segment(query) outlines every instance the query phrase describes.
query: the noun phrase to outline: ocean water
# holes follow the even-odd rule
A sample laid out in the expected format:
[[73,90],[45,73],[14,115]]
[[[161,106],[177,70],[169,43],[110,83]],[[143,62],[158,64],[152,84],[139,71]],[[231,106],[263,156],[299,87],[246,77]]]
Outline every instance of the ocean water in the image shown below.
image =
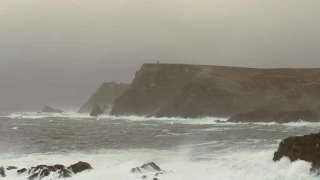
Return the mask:
[[[70,165],[80,161],[84,161],[90,163],[94,169],[90,171],[78,174],[68,179],[87,180],[141,180],[141,175],[129,173],[131,169],[149,162],[154,162],[168,173],[158,177],[159,180],[307,180],[320,179],[309,173],[311,164],[304,161],[298,161],[291,163],[286,157],[278,162],[271,161],[281,139],[291,136],[307,134],[320,131],[320,123],[312,123],[302,122],[284,124],[280,125],[275,123],[216,123],[217,118],[190,119],[168,118],[148,118],[132,116],[126,117],[104,116],[97,118],[93,118],[86,115],[74,113],[58,114],[14,113],[9,115],[0,115],[0,166],[16,166],[20,168],[27,168],[41,164],[52,165],[57,164]],[[13,171],[7,171],[7,180],[25,180],[28,176],[19,176]],[[52,175],[43,179],[56,179]]]

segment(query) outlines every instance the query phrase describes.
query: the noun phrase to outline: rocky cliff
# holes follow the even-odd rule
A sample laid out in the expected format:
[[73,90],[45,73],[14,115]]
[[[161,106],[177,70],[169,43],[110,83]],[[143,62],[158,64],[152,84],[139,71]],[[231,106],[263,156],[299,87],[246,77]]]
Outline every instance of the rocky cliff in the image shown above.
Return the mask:
[[243,113],[261,109],[278,111],[280,109],[284,111],[299,109],[313,108],[320,104],[320,69],[263,69],[231,67],[196,65],[166,64],[144,64],[137,73],[131,85],[122,95],[115,99],[113,108],[110,114],[117,115],[132,115],[166,117],[180,117],[191,118],[208,116],[223,117],[229,117],[238,113]]
[[128,87],[130,85],[121,83],[110,82],[108,83],[106,82],[102,84],[98,90],[98,91],[91,95],[90,99],[80,108],[79,112],[82,113],[90,113],[96,105],[100,105],[98,106],[105,110],[107,109],[111,109],[113,104],[114,99],[121,95]]

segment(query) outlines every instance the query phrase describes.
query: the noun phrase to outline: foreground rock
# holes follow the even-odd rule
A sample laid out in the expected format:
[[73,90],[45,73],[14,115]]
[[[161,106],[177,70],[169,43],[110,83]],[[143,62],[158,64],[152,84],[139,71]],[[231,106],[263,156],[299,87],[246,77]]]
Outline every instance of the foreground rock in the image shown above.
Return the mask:
[[283,157],[288,157],[291,161],[302,160],[309,162],[311,162],[313,167],[317,169],[320,168],[320,133],[315,133],[317,134],[313,134],[302,136],[290,137],[285,139],[280,142],[278,149],[274,154],[274,158],[273,159],[274,161],[278,161]]
[[246,113],[239,113],[231,117],[228,121],[229,122],[274,122],[281,123],[296,122],[300,120],[312,122],[320,121],[320,114],[318,109],[308,109],[304,110],[290,110],[284,111],[258,110]]
[[262,69],[231,67],[172,64],[144,64],[137,73],[130,86],[122,95],[115,99],[113,108],[111,112],[112,115],[131,115],[165,117],[174,117],[193,118],[209,116],[225,118],[230,117],[238,113],[250,112],[262,109],[270,111],[276,111],[280,109],[286,111],[315,108],[320,103],[320,69]]
[[103,110],[98,106],[100,105],[96,105],[91,112],[90,115],[91,116],[95,117],[104,113]]
[[6,177],[6,175],[4,167],[0,167],[0,177]]
[[[52,175],[55,179],[66,178],[71,177],[76,174],[84,171],[93,169],[89,163],[83,162],[79,162],[77,163],[72,165],[68,167],[63,166],[65,165],[60,165],[58,164],[53,166],[43,165],[39,165],[35,167],[30,167],[32,168],[28,169],[25,168],[17,170],[17,174],[20,175],[28,175],[28,180],[40,180],[48,176]],[[0,171],[0,177],[5,177],[6,175],[4,170],[1,166]],[[16,167],[12,167],[9,169],[14,170],[12,169],[17,169]]]
[[59,109],[55,109],[51,107],[47,106],[45,106],[41,112],[42,113],[61,113],[65,112]]
[[96,105],[99,105],[103,110],[107,110],[112,108],[115,97],[116,98],[122,94],[129,86],[128,84],[118,83],[113,82],[109,82],[109,83],[106,82],[102,84],[96,93],[92,94],[89,100],[80,108],[79,112],[82,113],[90,113]]

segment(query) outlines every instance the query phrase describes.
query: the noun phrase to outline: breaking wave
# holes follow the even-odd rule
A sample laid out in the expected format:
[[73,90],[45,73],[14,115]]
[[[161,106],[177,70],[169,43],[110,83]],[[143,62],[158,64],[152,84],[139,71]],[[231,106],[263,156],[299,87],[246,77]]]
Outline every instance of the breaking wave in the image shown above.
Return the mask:
[[80,119],[103,120],[117,120],[140,121],[160,121],[164,123],[171,123],[194,124],[217,124],[240,125],[244,125],[248,124],[263,125],[269,126],[276,125],[281,125],[294,127],[303,126],[320,126],[320,122],[307,122],[302,120],[298,122],[293,122],[281,124],[274,122],[262,123],[264,122],[250,123],[238,123],[228,122],[226,118],[207,117],[201,118],[196,118],[192,119],[190,118],[168,117],[163,117],[159,118],[155,117],[131,116],[122,116],[102,115],[98,117],[92,117],[88,114],[72,112],[60,113],[48,113],[26,112],[16,112],[6,116],[0,116],[0,117],[4,117],[14,119],[30,119],[53,118],[62,118],[75,120],[76,119]]

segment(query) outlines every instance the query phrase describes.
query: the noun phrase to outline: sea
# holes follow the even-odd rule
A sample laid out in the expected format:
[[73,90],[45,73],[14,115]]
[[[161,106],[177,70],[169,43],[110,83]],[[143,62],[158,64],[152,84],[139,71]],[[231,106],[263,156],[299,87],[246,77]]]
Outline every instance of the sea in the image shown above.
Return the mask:
[[[273,155],[282,139],[288,137],[308,134],[320,131],[320,123],[310,123],[302,121],[294,123],[281,124],[273,123],[230,123],[225,119],[210,117],[199,119],[165,118],[149,118],[133,116],[111,116],[91,117],[87,114],[70,113],[58,114],[38,114],[34,112],[16,112],[14,113],[0,115],[0,166],[16,166],[20,168],[28,168],[42,164],[49,165],[62,164],[67,166],[81,161],[88,162],[94,169],[90,171],[85,171],[68,179],[73,180],[141,180],[141,175],[130,173],[131,169],[149,162],[154,162],[167,173],[156,177],[160,180],[311,180],[320,179],[310,172],[311,164],[304,161],[290,162],[289,158],[284,158],[277,162],[272,161]],[[18,176],[15,171],[6,171],[8,176],[2,179],[13,180],[27,180],[27,175]],[[48,176],[43,180],[52,180],[56,178]],[[146,177],[147,180],[153,178]]]

